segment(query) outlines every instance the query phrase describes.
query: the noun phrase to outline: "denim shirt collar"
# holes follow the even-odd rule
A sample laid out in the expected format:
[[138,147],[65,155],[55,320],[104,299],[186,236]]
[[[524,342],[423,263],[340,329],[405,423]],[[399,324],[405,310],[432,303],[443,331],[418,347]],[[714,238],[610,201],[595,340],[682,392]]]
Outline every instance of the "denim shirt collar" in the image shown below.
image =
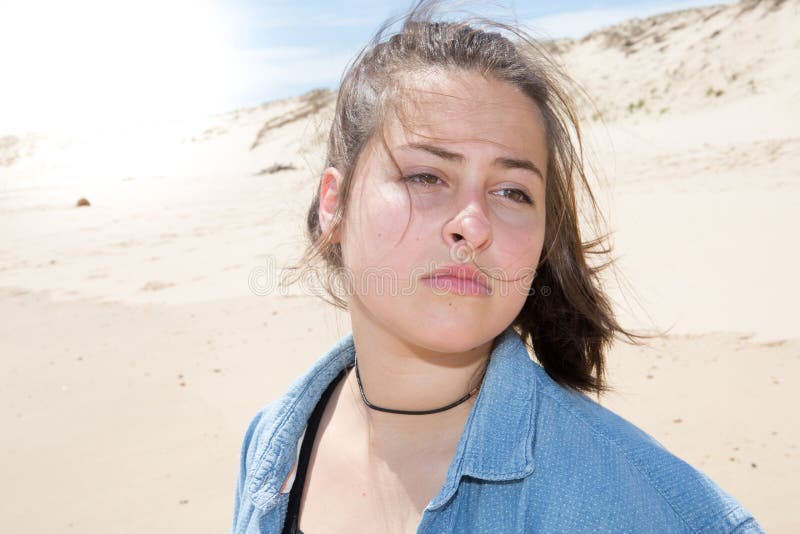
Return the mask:
[[[533,457],[535,402],[534,392],[536,380],[534,367],[538,365],[531,360],[524,344],[516,332],[510,327],[499,335],[494,344],[483,383],[469,415],[441,490],[427,506],[432,510],[443,506],[454,496],[463,475],[488,481],[504,481],[524,478],[534,471]],[[296,380],[282,398],[275,417],[267,431],[271,436],[256,453],[257,462],[250,474],[249,493],[254,505],[265,511],[274,506],[276,497],[295,463],[298,441],[303,433],[308,419],[322,393],[342,369],[353,364],[355,353],[352,332],[344,337],[304,375]]]

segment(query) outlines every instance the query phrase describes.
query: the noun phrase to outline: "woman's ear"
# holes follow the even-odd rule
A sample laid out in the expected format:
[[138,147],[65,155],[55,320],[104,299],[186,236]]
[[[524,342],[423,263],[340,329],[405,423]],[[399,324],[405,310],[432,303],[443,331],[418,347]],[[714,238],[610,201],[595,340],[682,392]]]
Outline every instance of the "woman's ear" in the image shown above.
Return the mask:
[[[334,167],[329,167],[324,170],[321,178],[320,189],[319,209],[318,214],[321,228],[324,234],[333,223],[339,202],[339,192],[341,188],[343,178],[340,172]],[[339,227],[330,239],[334,243],[338,243],[341,239]]]

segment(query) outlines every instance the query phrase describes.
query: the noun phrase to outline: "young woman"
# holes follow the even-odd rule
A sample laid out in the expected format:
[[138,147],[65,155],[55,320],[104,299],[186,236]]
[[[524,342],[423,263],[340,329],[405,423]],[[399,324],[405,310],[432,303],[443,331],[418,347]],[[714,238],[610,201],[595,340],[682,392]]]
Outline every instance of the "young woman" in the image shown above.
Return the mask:
[[243,533],[656,532],[761,532],[754,518],[711,480],[665,450],[657,441],[589,398],[584,392],[603,392],[604,352],[615,335],[637,338],[619,326],[588,257],[603,241],[581,239],[577,199],[582,191],[594,206],[582,165],[577,117],[556,69],[537,45],[506,25],[497,31],[457,22],[432,22],[430,2],[423,2],[406,17],[399,32],[380,31],[343,77],[329,138],[327,164],[308,214],[308,265],[321,259],[332,300],[349,310],[353,329],[280,397],[257,414],[244,437],[232,532]]

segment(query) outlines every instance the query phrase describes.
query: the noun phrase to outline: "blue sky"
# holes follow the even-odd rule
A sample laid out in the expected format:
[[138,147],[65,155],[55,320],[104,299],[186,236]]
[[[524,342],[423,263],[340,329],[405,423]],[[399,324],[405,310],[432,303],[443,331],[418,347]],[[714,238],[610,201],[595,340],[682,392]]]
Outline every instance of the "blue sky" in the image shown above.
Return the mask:
[[[335,87],[341,73],[347,62],[369,38],[381,22],[390,16],[402,13],[410,4],[404,1],[390,0],[347,0],[334,4],[323,1],[296,2],[284,0],[240,0],[231,4],[231,12],[236,19],[238,46],[263,56],[263,68],[270,74],[251,87],[253,91],[239,95],[243,102],[254,103],[265,94],[272,98],[294,95],[315,87]],[[644,17],[661,12],[726,2],[702,0],[649,0],[634,2],[627,0],[565,0],[557,2],[537,2],[529,1],[493,2],[494,9],[476,9],[480,2],[464,3],[469,10],[481,14],[498,15],[506,20],[513,17],[527,25],[537,37],[581,37],[595,29],[635,17]]]
[[[25,129],[44,129],[56,124],[69,128],[82,125],[190,117],[257,105],[265,101],[296,95],[318,87],[335,88],[345,66],[386,18],[404,12],[411,3],[397,0],[342,0],[335,3],[319,0],[73,0],[0,0],[0,63],[4,69],[0,92],[0,133]],[[704,0],[624,0],[539,2],[514,0],[494,0],[490,2],[461,1],[457,4],[474,13],[522,23],[538,37],[581,37],[592,30],[635,17],[720,2]]]

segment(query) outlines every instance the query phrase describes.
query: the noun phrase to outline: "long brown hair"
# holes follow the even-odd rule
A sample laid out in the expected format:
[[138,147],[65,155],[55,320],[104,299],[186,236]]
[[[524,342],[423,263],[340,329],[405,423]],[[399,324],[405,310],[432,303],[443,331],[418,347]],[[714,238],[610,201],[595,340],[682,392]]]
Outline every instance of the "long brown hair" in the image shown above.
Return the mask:
[[[603,220],[585,173],[581,132],[576,106],[566,88],[577,87],[550,58],[545,48],[517,27],[485,19],[472,19],[468,21],[434,20],[439,1],[421,0],[399,21],[387,21],[346,70],[341,82],[327,145],[326,167],[336,167],[343,177],[334,221],[324,233],[319,222],[319,186],[307,212],[307,233],[310,241],[297,269],[315,272],[326,291],[326,300],[346,310],[347,304],[335,288],[338,273],[344,272],[341,247],[330,239],[343,222],[356,164],[367,143],[382,129],[382,120],[402,77],[423,68],[473,72],[512,84],[537,104],[544,122],[548,154],[546,184],[546,221],[544,247],[530,293],[512,325],[531,348],[546,372],[561,385],[597,394],[609,389],[604,378],[606,353],[616,334],[634,343],[648,336],[627,331],[619,325],[600,281],[600,272],[612,264],[607,236],[596,231],[603,226]],[[584,219],[598,236],[582,241],[579,224],[579,195],[586,204]],[[307,269],[320,262],[322,269]],[[399,22],[399,30],[390,30]]]

